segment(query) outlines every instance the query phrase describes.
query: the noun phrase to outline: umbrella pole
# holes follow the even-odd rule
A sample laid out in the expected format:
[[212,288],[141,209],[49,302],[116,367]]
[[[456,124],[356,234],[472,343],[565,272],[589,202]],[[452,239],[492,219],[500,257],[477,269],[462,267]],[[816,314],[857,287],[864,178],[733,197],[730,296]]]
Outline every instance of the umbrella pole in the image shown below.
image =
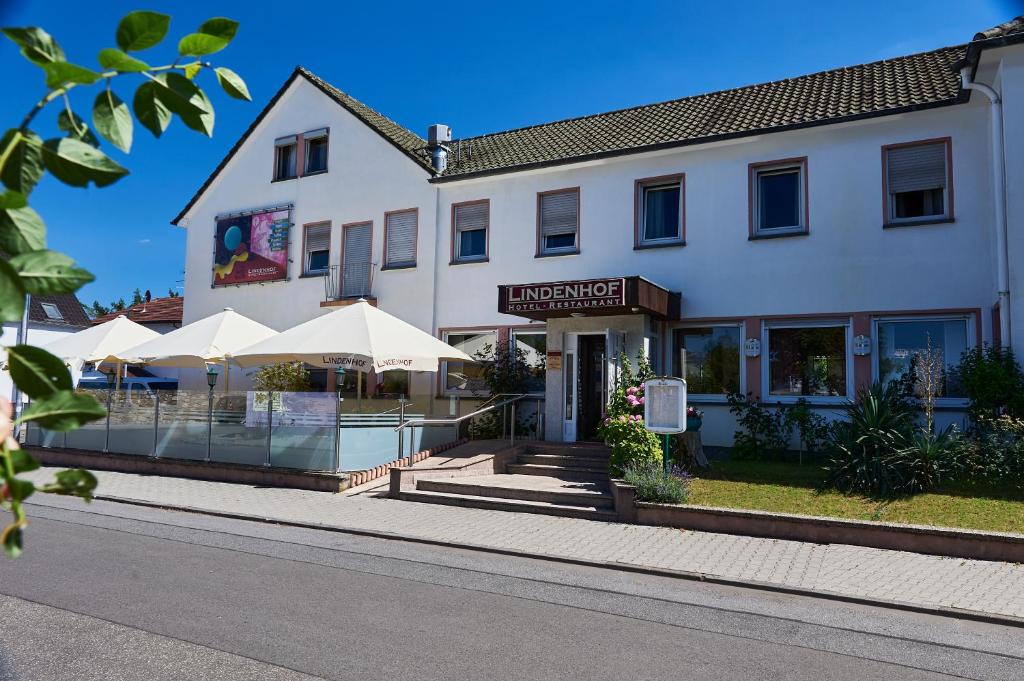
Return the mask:
[[225,360],[224,364],[225,374],[225,393],[228,393],[230,388],[230,366],[229,361]]
[[357,371],[357,411],[361,412],[362,386],[363,371]]

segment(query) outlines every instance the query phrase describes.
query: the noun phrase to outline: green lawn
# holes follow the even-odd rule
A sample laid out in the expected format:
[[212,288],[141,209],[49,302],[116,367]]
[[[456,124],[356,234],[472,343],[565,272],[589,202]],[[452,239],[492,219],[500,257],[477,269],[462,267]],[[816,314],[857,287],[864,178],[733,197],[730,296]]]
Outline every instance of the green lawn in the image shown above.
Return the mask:
[[714,461],[711,469],[692,481],[690,503],[697,505],[772,511],[844,518],[1024,533],[1024,489],[1021,484],[989,485],[966,483],[948,484],[932,492],[907,498],[883,501],[829,491],[818,491],[824,473],[812,463],[804,465],[746,461]]

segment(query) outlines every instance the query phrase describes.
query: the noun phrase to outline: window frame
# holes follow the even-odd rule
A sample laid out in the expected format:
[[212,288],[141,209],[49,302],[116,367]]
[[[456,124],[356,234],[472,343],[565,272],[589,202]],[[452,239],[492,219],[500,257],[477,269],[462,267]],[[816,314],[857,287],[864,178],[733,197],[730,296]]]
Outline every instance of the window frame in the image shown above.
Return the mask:
[[[308,223],[304,223],[302,227],[302,260],[301,277],[317,277],[326,276],[330,270],[331,250],[330,243],[333,231],[332,224],[330,220]],[[320,270],[312,270],[309,266],[309,253],[306,248],[307,244],[307,230],[311,227],[328,227],[328,262],[324,269]]]
[[[302,171],[301,176],[313,176],[327,173],[329,169],[330,127],[324,127],[305,132],[298,136],[299,140],[302,145],[303,154],[302,159]],[[315,140],[324,139],[326,146],[324,158],[324,168],[320,170],[309,171],[309,142]]]
[[[845,404],[851,400],[855,394],[854,359],[852,350],[853,338],[853,321],[851,317],[829,317],[825,318],[766,320],[762,322],[760,364],[762,393],[761,398],[763,403],[773,402],[778,403],[791,404],[803,399],[810,404]],[[845,331],[845,394],[836,396],[796,395],[776,395],[771,393],[770,368],[770,355],[769,330],[774,329],[831,328],[843,327]]]
[[[638,179],[634,181],[634,250],[674,247],[681,247],[686,245],[686,209],[685,172]],[[645,224],[645,193],[648,188],[652,188],[672,185],[679,184],[679,232],[678,237],[654,239],[648,239],[644,238]]]
[[[448,328],[438,329],[442,341],[448,344],[450,335],[455,334],[465,335],[470,334],[493,334],[495,347],[501,342],[500,327],[493,327]],[[470,389],[447,388],[447,379],[450,361],[444,360],[439,368],[438,380],[439,396],[475,396],[477,392]],[[464,362],[466,360],[454,360]]]
[[[744,396],[747,390],[746,359],[743,347],[745,339],[745,320],[723,320],[722,321],[694,322],[671,327],[669,331],[668,344],[669,348],[668,367],[674,367],[674,363],[677,359],[674,338],[676,331],[684,332],[689,329],[696,329],[716,327],[725,327],[738,329],[739,335],[739,341],[737,351],[739,359],[739,393]],[[727,404],[727,395],[714,393],[692,393],[688,392],[688,399],[692,398],[696,401],[710,403]],[[685,367],[680,365],[681,373],[685,374]],[[685,379],[685,375],[680,377]]]
[[[451,244],[450,260],[449,265],[459,265],[489,262],[490,226],[490,198],[451,203],[451,216],[450,220],[451,232],[450,236]],[[487,206],[487,224],[485,228],[485,251],[483,256],[467,258],[459,256],[461,241],[460,233],[457,228],[456,214],[459,207],[483,204]]]
[[[578,255],[581,251],[581,219],[580,215],[581,199],[581,191],[579,186],[537,192],[536,205],[536,248],[535,257],[553,257],[573,255]],[[547,249],[542,231],[542,201],[545,196],[548,196],[575,193],[576,199],[576,221],[574,235],[574,243],[572,247],[566,247],[551,249]]]
[[[405,269],[412,269],[417,267],[418,255],[419,215],[419,211],[418,207],[409,208],[386,211],[384,215],[383,227],[382,264],[381,271]],[[416,228],[414,238],[413,252],[414,258],[411,262],[405,262],[393,264],[389,264],[388,247],[388,223],[391,215],[399,214],[411,212],[415,214]]]
[[[808,235],[810,231],[809,208],[809,179],[808,156],[796,157],[751,163],[748,166],[748,240],[756,240]],[[796,168],[800,175],[798,186],[800,193],[798,200],[798,211],[802,224],[789,227],[760,228],[760,189],[758,179],[761,173],[781,171]]]
[[[66,321],[66,319],[58,305],[50,302],[42,302],[41,300],[40,305],[48,321]],[[50,309],[52,309],[55,314],[51,314]]]
[[[905,315],[907,314],[881,315],[871,318],[871,370],[872,382],[881,380],[880,369],[879,325],[887,323],[916,322],[938,322],[963,321],[966,327],[966,336],[967,350],[975,349],[979,343],[978,334],[978,314],[970,312],[962,313]],[[969,406],[969,399],[965,397],[937,397],[935,406],[961,409]]]
[[539,390],[526,393],[530,395],[543,395],[546,393],[547,373],[546,357],[547,353],[547,330],[546,326],[532,326],[510,327],[508,337],[509,348],[514,350],[516,336],[521,335],[540,335],[545,336],[545,355],[544,359],[545,365],[545,386]]
[[[279,137],[274,140],[274,153],[272,173],[272,182],[280,182],[298,179],[300,176],[299,169],[300,163],[299,154],[300,136],[296,134]],[[278,177],[278,172],[280,161],[281,150],[286,148],[294,148],[295,158],[295,171],[293,175],[284,177]],[[286,144],[280,142],[290,139],[294,141]]]
[[[940,137],[889,144],[881,146],[881,170],[883,229],[902,227],[942,224],[955,222],[955,214],[952,142],[951,136]],[[924,216],[902,219],[893,217],[893,202],[889,190],[888,165],[888,154],[889,150],[917,146],[921,146],[940,143],[945,144],[945,157],[946,185],[944,193],[944,215],[930,217]]]

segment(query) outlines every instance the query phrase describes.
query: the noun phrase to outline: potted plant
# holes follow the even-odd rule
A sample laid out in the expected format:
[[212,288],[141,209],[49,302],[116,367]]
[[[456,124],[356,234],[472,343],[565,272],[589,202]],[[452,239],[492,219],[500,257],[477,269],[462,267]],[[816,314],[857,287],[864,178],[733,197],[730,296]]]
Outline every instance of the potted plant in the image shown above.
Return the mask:
[[694,432],[699,431],[702,425],[702,419],[704,412],[692,406],[687,406],[687,421],[686,430],[689,432]]

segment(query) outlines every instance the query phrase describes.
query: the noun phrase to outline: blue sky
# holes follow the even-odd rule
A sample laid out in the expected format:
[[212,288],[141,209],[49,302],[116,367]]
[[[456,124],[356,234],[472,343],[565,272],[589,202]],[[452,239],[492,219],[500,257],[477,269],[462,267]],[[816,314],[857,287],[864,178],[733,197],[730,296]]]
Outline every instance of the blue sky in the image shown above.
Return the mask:
[[[1021,0],[964,0],[828,2],[580,2],[576,3],[388,2],[127,2],[108,0],[87,6],[60,0],[0,0],[0,25],[40,25],[56,37],[72,61],[93,67],[98,49],[114,45],[113,32],[121,15],[137,8],[171,13],[171,42],[138,55],[154,65],[172,61],[175,41],[210,16],[228,16],[242,23],[233,45],[210,60],[231,67],[245,78],[255,101],[249,104],[227,98],[210,78],[203,81],[218,111],[213,140],[192,132],[176,120],[159,141],[137,125],[132,153],[127,156],[107,145],[105,151],[132,171],[130,175],[109,188],[73,189],[46,178],[31,200],[48,224],[50,247],[69,253],[98,277],[78,294],[83,303],[127,297],[136,286],[160,296],[183,280],[185,232],[168,224],[298,63],[423,136],[429,123],[447,122],[460,137],[793,76],[966,42],[974,33],[1024,13]],[[0,53],[8,96],[0,104],[5,129],[16,123],[44,92],[42,75],[4,39]],[[85,88],[71,98],[75,109],[88,120],[95,89]],[[53,136],[58,106],[40,114],[39,134]],[[139,80],[127,76],[113,86],[127,102]]]

